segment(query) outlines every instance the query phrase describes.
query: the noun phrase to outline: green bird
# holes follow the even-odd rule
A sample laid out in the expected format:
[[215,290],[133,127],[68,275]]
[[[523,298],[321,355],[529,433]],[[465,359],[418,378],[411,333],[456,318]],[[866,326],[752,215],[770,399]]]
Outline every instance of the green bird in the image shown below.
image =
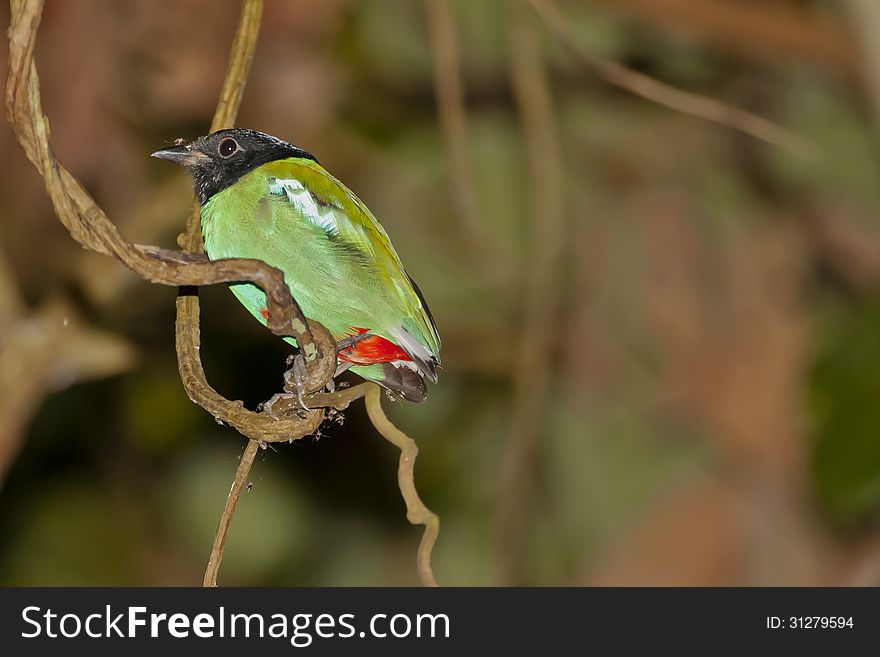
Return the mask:
[[[436,383],[440,356],[440,340],[434,320],[417,285],[406,272],[384,229],[363,202],[319,164],[313,155],[281,139],[254,130],[232,129],[217,131],[185,145],[180,139],[171,147],[157,151],[151,156],[180,164],[190,172],[200,204],[205,250],[210,259],[255,258],[282,270],[291,292],[306,316],[323,324],[340,344],[337,375],[349,368],[365,379],[380,384],[397,397],[418,403],[427,397],[426,378]],[[251,283],[231,284],[232,292],[254,317],[265,325],[268,317],[266,294]],[[295,339],[287,337],[288,342],[296,347]]]

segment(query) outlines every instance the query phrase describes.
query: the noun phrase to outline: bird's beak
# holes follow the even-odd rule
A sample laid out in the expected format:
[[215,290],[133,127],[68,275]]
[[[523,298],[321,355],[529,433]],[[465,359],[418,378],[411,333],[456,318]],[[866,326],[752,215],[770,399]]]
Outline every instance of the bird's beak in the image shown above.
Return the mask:
[[190,163],[195,159],[192,151],[185,145],[176,145],[157,151],[151,154],[152,157],[169,161],[185,166]]

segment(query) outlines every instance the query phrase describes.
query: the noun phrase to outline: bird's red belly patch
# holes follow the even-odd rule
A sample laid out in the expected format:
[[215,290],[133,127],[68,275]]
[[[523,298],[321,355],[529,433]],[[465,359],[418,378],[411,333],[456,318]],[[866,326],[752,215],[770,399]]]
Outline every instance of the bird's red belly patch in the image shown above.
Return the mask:
[[[339,351],[338,356],[340,360],[362,365],[381,363],[401,360],[406,361],[413,360],[403,349],[385,338],[375,335],[371,335],[352,346]],[[369,331],[369,329],[355,328],[356,334],[360,335]]]

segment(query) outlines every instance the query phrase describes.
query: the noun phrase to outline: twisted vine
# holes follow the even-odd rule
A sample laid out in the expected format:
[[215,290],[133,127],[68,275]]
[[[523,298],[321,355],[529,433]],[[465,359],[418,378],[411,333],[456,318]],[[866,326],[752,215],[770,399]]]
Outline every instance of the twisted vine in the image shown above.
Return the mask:
[[[333,393],[319,393],[332,378],[336,363],[336,343],[322,324],[306,318],[288,289],[281,271],[260,261],[248,259],[208,260],[203,253],[197,205],[191,214],[185,232],[178,239],[181,251],[133,244],[121,235],[113,222],[56,156],[50,143],[50,124],[42,109],[39,78],[34,59],[34,48],[44,0],[10,0],[9,57],[5,100],[6,114],[21,147],[42,178],[56,214],[73,239],[86,248],[113,257],[148,282],[179,287],[175,328],[177,358],[181,380],[189,398],[219,420],[235,428],[248,440],[216,532],[203,584],[215,587],[227,536],[240,494],[260,444],[295,440],[315,432],[330,408],[341,410],[360,397],[368,396],[368,412],[381,434],[402,449],[401,464],[407,455],[408,479],[400,478],[401,493],[409,509],[422,507],[433,519],[422,513],[408,515],[410,522],[426,524],[417,559],[418,571],[424,585],[436,585],[430,563],[431,551],[437,532],[437,520],[419,500],[412,478],[415,443],[387,420],[381,410],[379,388],[369,382]],[[306,404],[310,410],[301,416],[282,404],[273,406],[273,416],[245,409],[240,401],[226,399],[208,383],[199,356],[200,343],[198,286],[243,281],[252,282],[267,294],[268,328],[277,335],[295,337],[306,361]],[[262,0],[244,0],[231,52],[227,73],[210,131],[233,126],[249,73],[258,34],[263,4]]]

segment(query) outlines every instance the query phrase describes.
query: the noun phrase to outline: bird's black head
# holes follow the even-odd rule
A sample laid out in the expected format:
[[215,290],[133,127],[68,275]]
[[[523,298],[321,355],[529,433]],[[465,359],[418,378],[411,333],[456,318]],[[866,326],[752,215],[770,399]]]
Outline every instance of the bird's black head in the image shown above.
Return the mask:
[[152,157],[175,162],[185,167],[193,176],[195,192],[201,204],[206,203],[211,197],[234,183],[244,175],[261,165],[275,160],[293,157],[304,158],[316,161],[311,154],[287,142],[267,134],[252,130],[235,128],[218,131],[199,138],[187,145],[178,139],[173,146],[152,153]]

